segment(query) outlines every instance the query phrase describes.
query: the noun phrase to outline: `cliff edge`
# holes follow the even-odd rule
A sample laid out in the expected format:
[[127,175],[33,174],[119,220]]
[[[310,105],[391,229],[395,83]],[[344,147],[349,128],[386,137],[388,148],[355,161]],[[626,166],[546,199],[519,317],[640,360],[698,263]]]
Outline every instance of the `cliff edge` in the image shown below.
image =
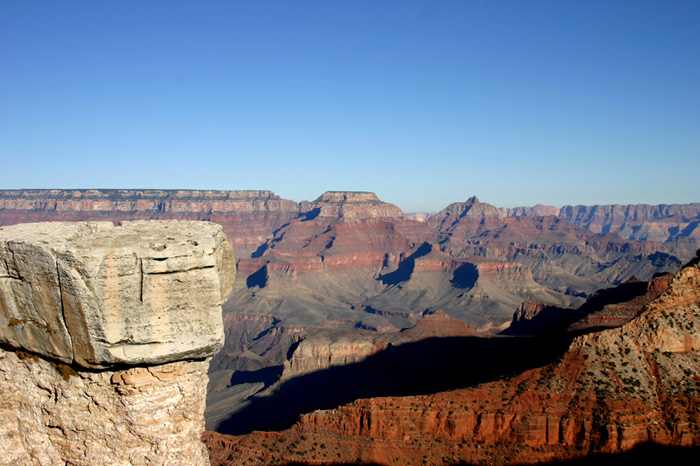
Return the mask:
[[110,222],[58,222],[14,225],[0,228],[0,419],[0,456],[2,464],[63,465],[121,464],[166,465],[209,465],[209,458],[201,440],[209,359],[224,344],[221,305],[230,293],[236,273],[232,249],[218,225],[204,222],[136,221],[115,226]]

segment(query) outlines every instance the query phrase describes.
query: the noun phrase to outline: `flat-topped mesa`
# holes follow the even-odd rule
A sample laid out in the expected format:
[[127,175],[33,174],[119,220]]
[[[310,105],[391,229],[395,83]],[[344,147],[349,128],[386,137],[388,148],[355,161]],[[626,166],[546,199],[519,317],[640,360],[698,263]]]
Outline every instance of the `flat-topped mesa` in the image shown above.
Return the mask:
[[230,293],[236,270],[232,248],[217,224],[195,221],[136,221],[115,226],[112,222],[63,222],[24,224],[0,228],[0,420],[0,456],[5,464],[89,466],[95,464],[210,465],[202,439],[209,359],[222,346],[224,338],[221,305]]
[[560,209],[554,206],[550,205],[537,204],[533,206],[522,206],[511,208],[500,208],[501,212],[506,216],[559,216]]
[[366,218],[396,218],[403,219],[404,215],[400,208],[395,205],[381,201],[376,194],[369,192],[341,191],[327,191],[319,197],[314,202],[301,201],[300,206],[301,212],[310,215],[324,217],[338,217],[363,219]]
[[255,251],[270,238],[277,229],[299,216],[300,207],[297,202],[282,198],[268,190],[238,190],[232,191],[214,190],[102,189],[74,190],[42,189],[38,190],[0,190],[0,225],[54,221],[109,221],[114,222],[138,220],[197,220],[210,221],[221,225],[229,241],[235,248],[237,257],[246,257]]
[[0,190],[0,199],[39,199],[43,198],[60,199],[107,199],[112,200],[142,198],[147,199],[180,198],[213,199],[281,199],[270,190],[171,190],[149,189],[28,189],[20,190]]
[[239,190],[235,191],[213,190],[164,190],[150,189],[144,190],[126,189],[87,190],[0,190],[0,209],[13,210],[38,210],[80,212],[102,211],[107,212],[129,212],[154,211],[162,213],[239,212],[275,210],[297,212],[299,207],[294,201],[282,199],[269,190]]
[[378,199],[376,194],[371,192],[353,191],[327,191],[317,198],[314,202],[347,203],[372,203],[370,202],[384,203]]

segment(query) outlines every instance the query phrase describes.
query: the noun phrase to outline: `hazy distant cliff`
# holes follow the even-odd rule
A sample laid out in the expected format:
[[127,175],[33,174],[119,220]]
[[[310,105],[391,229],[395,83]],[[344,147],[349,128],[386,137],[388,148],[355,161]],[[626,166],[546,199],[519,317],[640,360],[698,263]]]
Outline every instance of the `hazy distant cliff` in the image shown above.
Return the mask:
[[111,221],[161,219],[176,220],[200,220],[211,221],[221,225],[230,243],[235,247],[237,254],[242,257],[253,252],[270,237],[273,231],[299,215],[300,207],[296,202],[281,198],[270,191],[262,190],[215,191],[178,190],[92,190],[0,190],[0,226],[26,222],[103,220]]
[[568,205],[559,209],[553,206],[548,206],[539,204],[532,207],[519,207],[508,209],[500,209],[504,214],[510,216],[530,216],[553,215],[567,222],[584,227],[596,233],[615,233],[625,238],[636,240],[644,240],[660,242],[686,238],[700,240],[700,202],[691,204],[649,205],[645,204],[629,205],[596,205],[588,206],[580,205],[574,206]]
[[209,465],[209,458],[200,440],[204,425],[203,415],[209,358],[224,344],[221,305],[230,292],[236,270],[231,248],[218,225],[202,222],[127,222],[117,228],[110,222],[23,224],[0,228],[0,419],[0,456],[3,464],[30,465],[93,465],[98,464]]

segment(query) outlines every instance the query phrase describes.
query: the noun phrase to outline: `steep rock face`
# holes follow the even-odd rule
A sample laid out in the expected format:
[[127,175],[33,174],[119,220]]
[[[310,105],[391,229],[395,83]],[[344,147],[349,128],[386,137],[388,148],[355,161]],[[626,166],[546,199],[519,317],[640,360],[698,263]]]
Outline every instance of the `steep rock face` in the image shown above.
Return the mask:
[[201,222],[129,222],[117,227],[108,222],[23,224],[0,228],[0,408],[0,454],[6,464],[89,465],[95,464],[206,465],[209,459],[199,440],[202,432],[207,368],[211,356],[222,346],[221,304],[230,293],[235,274],[233,253],[218,225]]
[[3,296],[0,318],[0,342],[16,348],[36,352],[44,356],[90,368],[124,364],[161,363],[210,354],[221,347],[224,338],[220,317],[222,298],[230,294],[235,273],[232,249],[217,225],[201,222],[125,222],[119,228],[108,222],[90,223],[53,223],[23,224],[0,228],[0,292]]
[[[578,331],[595,328],[600,329],[618,327],[631,320],[639,314],[645,305],[654,300],[669,289],[673,274],[659,274],[646,283],[638,283],[639,293],[627,300],[624,291],[619,299],[613,298],[610,303],[605,303],[606,297],[602,296],[599,304],[596,298],[603,293],[597,294],[591,297],[592,306],[584,306],[579,310],[586,315],[569,327],[569,331]],[[627,287],[632,288],[635,283],[632,279],[617,288]]]
[[477,256],[493,260],[517,262],[531,269],[535,280],[548,288],[568,294],[577,294],[571,288],[587,294],[599,288],[601,283],[619,283],[634,275],[646,279],[657,272],[675,270],[682,265],[682,261],[668,251],[675,251],[674,247],[646,241],[630,241],[613,234],[595,234],[585,228],[571,224],[554,217],[508,217],[500,218],[493,216],[474,217],[462,216],[452,220],[448,216],[441,219],[434,217],[429,221],[438,231],[440,248],[454,257],[464,257]]
[[153,190],[0,190],[0,225],[9,225],[19,223],[53,221],[113,221],[164,219],[179,220],[200,220],[211,221],[223,226],[223,230],[240,257],[249,256],[271,236],[272,232],[299,214],[299,205],[294,201],[282,199],[270,191],[261,190],[235,191]]
[[502,208],[500,209],[503,214],[507,216],[559,216],[560,209],[554,206],[541,204],[537,204],[534,206],[524,206],[512,208]]
[[630,242],[612,234],[597,234],[554,217],[506,217],[496,208],[473,197],[466,202],[453,204],[425,222],[407,220],[393,211],[381,213],[373,209],[391,207],[370,193],[328,192],[312,203],[302,203],[303,215],[282,227],[250,258],[240,259],[238,270],[242,277],[230,303],[237,313],[269,316],[283,323],[277,325],[309,327],[336,325],[340,327],[394,330],[411,326],[424,312],[440,310],[484,330],[501,330],[511,318],[513,311],[524,301],[541,301],[551,306],[574,307],[583,303],[585,296],[605,286],[621,282],[633,275],[646,279],[660,271],[678,270],[683,261],[666,251],[673,248],[649,242]]
[[589,331],[594,329],[613,328],[620,327],[637,316],[647,304],[654,300],[669,288],[673,274],[657,274],[649,282],[639,281],[634,276],[624,283],[612,288],[600,290],[592,294],[583,305],[576,309],[565,309],[540,303],[527,301],[522,303],[515,312],[510,326],[500,333],[506,335],[540,335],[557,333],[566,331],[571,332]]
[[[215,464],[249,464],[253,458],[260,464],[281,464],[291,461],[375,462],[382,464],[433,464],[456,463],[520,464],[582,457],[596,452],[611,453],[624,451],[645,442],[674,446],[700,446],[700,270],[692,265],[678,273],[667,291],[647,305],[642,315],[621,327],[576,338],[559,362],[473,388],[422,396],[364,399],[335,409],[318,411],[302,416],[301,421],[291,429],[271,434],[253,434],[237,437],[207,434],[206,438]],[[228,462],[224,458],[229,455],[236,460]]]
[[0,350],[0,411],[3,421],[0,431],[0,448],[3,464],[32,465],[74,465],[89,466],[98,464],[187,465],[209,465],[208,455],[200,439],[204,424],[207,361],[182,361],[153,366],[113,371],[82,371],[25,353]]
[[502,209],[503,213],[509,216],[525,216],[554,215],[567,222],[584,227],[596,233],[615,233],[626,239],[654,241],[661,242],[686,238],[700,240],[700,202],[691,204],[649,205],[645,204],[629,205],[594,205],[590,206],[578,205],[574,206],[568,205],[558,209],[552,206],[517,207],[510,209]]
[[505,216],[498,208],[486,203],[481,203],[477,197],[473,196],[465,202],[461,203],[460,202],[451,204],[441,211],[431,216],[428,220],[433,225],[438,224],[440,229],[446,229],[458,222],[461,219],[465,217],[477,219],[481,219],[493,217],[498,218]]

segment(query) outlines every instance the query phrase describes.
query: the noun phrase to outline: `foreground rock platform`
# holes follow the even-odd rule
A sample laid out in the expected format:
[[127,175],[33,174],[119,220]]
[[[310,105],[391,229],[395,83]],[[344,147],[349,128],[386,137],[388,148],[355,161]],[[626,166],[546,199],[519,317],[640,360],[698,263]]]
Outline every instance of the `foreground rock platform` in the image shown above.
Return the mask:
[[0,464],[73,465],[115,464],[134,465],[209,465],[209,457],[201,442],[209,360],[223,345],[221,305],[230,293],[235,275],[234,252],[217,224],[192,221],[137,221],[114,225],[110,222],[61,222],[26,224],[0,228],[0,419]]
[[207,356],[216,352],[223,343],[221,304],[230,292],[235,272],[232,249],[218,226],[203,222],[137,221],[114,226],[111,222],[91,222],[79,223],[59,222],[24,224],[0,228],[0,331],[0,343],[26,350],[67,363],[74,363],[87,368],[101,368],[122,364],[153,364]]

